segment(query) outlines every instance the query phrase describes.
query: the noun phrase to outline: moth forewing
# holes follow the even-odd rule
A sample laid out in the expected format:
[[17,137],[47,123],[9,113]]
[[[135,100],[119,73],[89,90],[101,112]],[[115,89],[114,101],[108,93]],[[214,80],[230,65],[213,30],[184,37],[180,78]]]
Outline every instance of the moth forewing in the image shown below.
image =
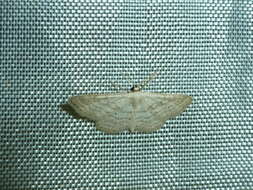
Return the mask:
[[70,98],[68,104],[82,117],[87,118],[94,121],[97,125],[97,129],[107,133],[117,133],[126,130],[133,132],[152,132],[161,128],[166,121],[167,120],[176,116],[182,113],[192,102],[192,97],[187,95],[179,94],[166,94],[158,93],[142,92],[139,90],[123,93],[108,94],[94,95],[92,94],[76,96]]

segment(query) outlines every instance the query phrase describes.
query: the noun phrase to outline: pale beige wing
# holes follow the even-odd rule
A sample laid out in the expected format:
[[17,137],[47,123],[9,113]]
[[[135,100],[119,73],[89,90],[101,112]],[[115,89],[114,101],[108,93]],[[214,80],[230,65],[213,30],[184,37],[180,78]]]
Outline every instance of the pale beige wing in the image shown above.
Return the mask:
[[128,122],[131,116],[132,110],[131,104],[129,104],[128,100],[124,95],[126,94],[117,94],[115,95],[86,95],[74,96],[70,98],[68,104],[82,117],[86,118],[90,120],[95,121],[96,125],[96,128],[107,133],[115,133],[126,130],[128,126]]
[[110,95],[83,95],[71,97],[68,103],[81,117],[87,118],[96,122],[96,127],[100,130],[109,133],[115,133],[126,130],[142,132],[150,132],[154,131],[158,129],[164,125],[165,121],[178,115],[184,111],[189,104],[191,104],[192,100],[190,96],[179,94],[163,94],[143,92],[135,92],[133,93],[129,93]]
[[180,114],[186,109],[188,105],[192,103],[192,97],[186,95],[180,94],[169,94],[147,93],[142,93],[142,94],[138,99],[137,97],[139,103],[135,110],[135,119],[134,117],[135,122],[135,126],[133,130],[135,131],[142,132],[151,132],[160,129],[168,119],[172,118]]

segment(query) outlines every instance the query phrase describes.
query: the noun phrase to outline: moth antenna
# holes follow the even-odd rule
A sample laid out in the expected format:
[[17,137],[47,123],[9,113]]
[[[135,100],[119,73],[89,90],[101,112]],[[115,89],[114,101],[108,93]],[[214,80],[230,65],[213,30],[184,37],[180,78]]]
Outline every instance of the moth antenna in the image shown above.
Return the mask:
[[144,80],[138,85],[137,86],[141,89],[142,89],[152,80],[158,75],[158,72],[155,72],[151,74],[148,78]]
[[115,87],[116,88],[121,91],[124,91],[124,89],[122,88],[123,87],[118,84],[113,82],[110,82],[111,86]]
[[[132,79],[131,80],[130,73],[129,72],[127,72],[127,75],[125,73],[122,73],[122,76],[128,81],[129,84],[132,84],[133,81],[132,81]],[[127,76],[128,75],[128,76]]]

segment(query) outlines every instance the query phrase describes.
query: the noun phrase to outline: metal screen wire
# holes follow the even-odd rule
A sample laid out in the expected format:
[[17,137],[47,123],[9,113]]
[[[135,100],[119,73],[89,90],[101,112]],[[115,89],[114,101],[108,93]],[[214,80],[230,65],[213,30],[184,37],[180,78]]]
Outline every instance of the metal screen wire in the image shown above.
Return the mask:
[[[241,189],[253,189],[253,118],[253,74],[252,57],[253,1],[208,0],[198,1],[193,0],[179,2],[172,0],[164,1],[53,1],[7,0],[1,1],[0,68],[1,79],[0,94],[1,123],[0,156],[0,181],[1,189],[116,189]],[[158,76],[147,85],[143,91],[166,93],[183,93],[193,97],[193,103],[184,113],[172,120],[168,120],[160,130],[147,134],[125,132],[115,135],[108,135],[96,130],[94,123],[76,119],[62,110],[61,106],[72,96],[85,93],[108,93],[123,92],[111,84],[116,83],[125,90],[145,79],[153,72],[158,72]]]

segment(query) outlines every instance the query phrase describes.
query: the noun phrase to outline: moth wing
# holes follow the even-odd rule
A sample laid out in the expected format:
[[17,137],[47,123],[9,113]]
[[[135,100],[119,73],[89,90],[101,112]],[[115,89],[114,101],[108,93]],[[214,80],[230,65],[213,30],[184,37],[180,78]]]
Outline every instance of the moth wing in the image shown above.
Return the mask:
[[95,121],[97,129],[107,133],[117,133],[123,131],[127,129],[127,124],[126,120],[129,120],[130,116],[131,108],[126,99],[120,95],[81,95],[79,96],[75,96],[71,97],[68,103],[81,117],[94,121]]
[[135,117],[136,122],[135,131],[142,132],[151,132],[157,130],[162,127],[167,120],[173,118],[182,113],[186,109],[188,105],[192,103],[192,97],[190,96],[185,95],[181,94],[168,94],[149,93],[149,94],[140,96],[142,97],[139,100],[140,104],[136,112]]
[[176,116],[183,112],[186,108],[192,102],[192,98],[189,96],[181,94],[162,94],[154,93],[138,92],[138,94],[134,93],[129,96],[127,94],[107,95],[83,95],[71,97],[68,103],[81,117],[87,118],[96,122],[96,128],[107,133],[117,133],[129,129],[130,131],[147,132],[151,132],[157,130],[162,127],[167,120]]

